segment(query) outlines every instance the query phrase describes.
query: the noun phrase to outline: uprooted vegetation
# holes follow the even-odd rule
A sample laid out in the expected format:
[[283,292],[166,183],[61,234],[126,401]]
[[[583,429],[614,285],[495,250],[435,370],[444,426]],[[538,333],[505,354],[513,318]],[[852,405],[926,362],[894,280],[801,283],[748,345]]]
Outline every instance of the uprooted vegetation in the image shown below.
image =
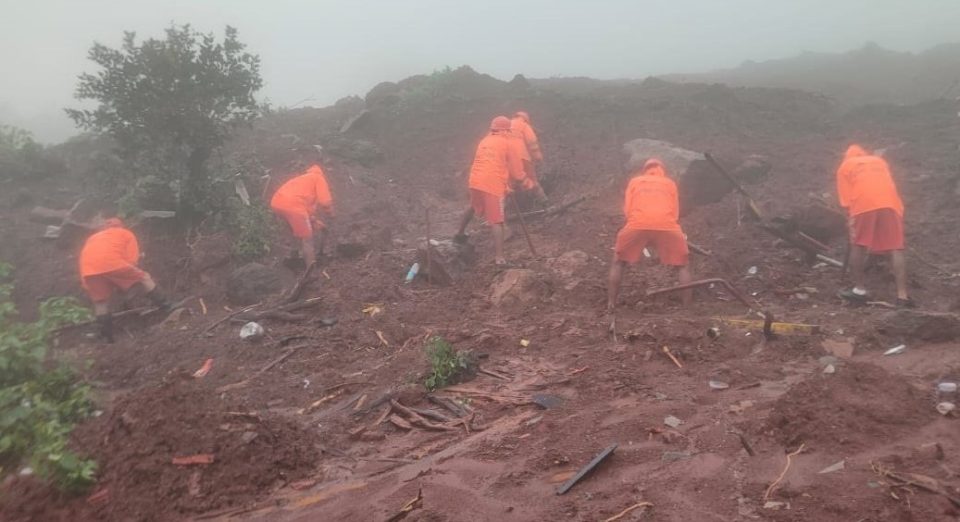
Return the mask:
[[96,463],[77,454],[69,446],[69,438],[75,424],[88,416],[94,407],[89,396],[90,387],[81,381],[71,367],[48,359],[48,353],[57,328],[89,319],[90,313],[72,298],[53,298],[40,303],[39,319],[32,322],[21,322],[11,298],[13,285],[8,282],[12,271],[11,266],[0,263],[0,474],[7,475],[20,472],[26,466],[39,476],[68,492],[82,491],[92,485],[95,479]]

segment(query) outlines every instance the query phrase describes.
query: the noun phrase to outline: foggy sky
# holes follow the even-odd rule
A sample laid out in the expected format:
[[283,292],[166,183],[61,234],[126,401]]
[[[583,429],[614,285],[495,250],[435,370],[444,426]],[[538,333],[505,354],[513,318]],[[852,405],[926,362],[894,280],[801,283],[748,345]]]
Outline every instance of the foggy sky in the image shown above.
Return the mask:
[[694,72],[735,66],[747,59],[758,60],[786,57],[802,51],[840,52],[860,47],[868,40],[897,51],[919,51],[940,43],[960,40],[960,2],[953,0],[697,0],[479,0],[355,0],[351,1],[233,0],[0,0],[0,122],[27,128],[43,141],[59,141],[76,132],[61,108],[76,105],[72,97],[78,73],[96,70],[85,56],[94,41],[118,47],[124,30],[135,30],[140,38],[159,36],[170,23],[190,23],[199,30],[221,34],[225,25],[235,26],[250,51],[260,55],[265,86],[260,95],[276,106],[327,105],[344,96],[363,93],[379,82],[464,64],[505,80],[520,72],[529,77],[584,76],[599,78],[641,78],[655,73]]

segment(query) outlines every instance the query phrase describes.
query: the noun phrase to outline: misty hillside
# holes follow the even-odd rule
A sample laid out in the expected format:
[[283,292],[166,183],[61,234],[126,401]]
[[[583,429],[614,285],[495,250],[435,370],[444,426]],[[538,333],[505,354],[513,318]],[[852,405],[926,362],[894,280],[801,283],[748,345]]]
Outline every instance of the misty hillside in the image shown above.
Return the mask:
[[820,93],[832,98],[845,105],[857,105],[869,103],[909,104],[945,97],[960,96],[960,43],[943,44],[917,54],[891,51],[871,43],[859,49],[844,53],[836,54],[806,52],[794,57],[760,62],[747,61],[735,68],[703,73],[666,75],[661,78],[679,82],[717,82],[731,85],[794,88]]

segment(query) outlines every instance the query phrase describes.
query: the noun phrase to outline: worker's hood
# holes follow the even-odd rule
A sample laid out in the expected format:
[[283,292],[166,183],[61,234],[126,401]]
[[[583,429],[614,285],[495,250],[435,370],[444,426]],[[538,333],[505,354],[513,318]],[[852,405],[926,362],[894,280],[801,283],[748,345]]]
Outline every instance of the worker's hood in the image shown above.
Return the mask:
[[652,159],[647,160],[643,168],[642,174],[647,175],[666,177],[666,172],[664,164],[660,160],[655,158],[650,158]]
[[103,224],[103,228],[123,227],[123,222],[119,218],[113,217],[114,218],[109,218],[105,220]]
[[869,154],[867,151],[857,144],[854,144],[849,146],[845,153],[844,159],[848,159],[856,157],[868,156]]

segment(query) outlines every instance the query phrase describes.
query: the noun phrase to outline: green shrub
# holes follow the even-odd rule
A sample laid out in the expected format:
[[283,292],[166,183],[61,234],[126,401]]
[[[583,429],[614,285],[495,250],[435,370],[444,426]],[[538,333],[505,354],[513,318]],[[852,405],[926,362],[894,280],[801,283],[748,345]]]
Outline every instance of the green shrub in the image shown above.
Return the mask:
[[432,391],[450,384],[454,384],[470,366],[469,357],[466,353],[456,350],[451,344],[441,337],[437,336],[432,338],[428,343],[426,347],[427,356],[431,366],[431,373],[424,383],[428,391]]
[[237,258],[243,261],[253,261],[261,258],[270,252],[270,241],[274,233],[274,221],[271,213],[265,208],[256,204],[245,205],[237,199],[233,199],[228,211],[227,227],[232,237],[232,254]]
[[89,319],[90,313],[72,298],[53,298],[45,301],[39,306],[40,317],[36,322],[26,323],[18,321],[17,311],[11,300],[13,285],[9,283],[11,266],[0,263],[0,473],[28,462],[38,476],[49,480],[64,491],[79,491],[93,483],[96,463],[79,457],[67,449],[69,435],[77,421],[87,416],[92,408],[88,388],[68,366],[51,367],[47,354],[54,330],[64,325]]

